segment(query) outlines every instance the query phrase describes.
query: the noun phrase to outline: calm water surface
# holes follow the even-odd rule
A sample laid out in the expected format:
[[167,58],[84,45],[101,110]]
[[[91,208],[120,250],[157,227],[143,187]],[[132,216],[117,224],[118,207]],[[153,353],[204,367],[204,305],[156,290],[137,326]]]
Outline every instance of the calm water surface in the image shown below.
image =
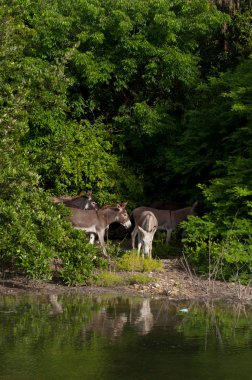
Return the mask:
[[109,296],[58,295],[48,296],[0,296],[0,379],[9,380],[91,379],[96,380],[104,379],[159,380],[167,379],[200,380],[250,380],[252,376],[252,305],[245,307],[238,304],[228,305],[223,304],[178,302],[164,300]]

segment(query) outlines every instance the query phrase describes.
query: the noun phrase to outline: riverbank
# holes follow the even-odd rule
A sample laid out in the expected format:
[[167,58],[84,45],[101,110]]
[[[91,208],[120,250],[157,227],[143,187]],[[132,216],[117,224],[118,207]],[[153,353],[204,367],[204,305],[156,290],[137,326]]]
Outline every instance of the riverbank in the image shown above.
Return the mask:
[[[130,284],[126,285],[100,286],[95,285],[87,286],[70,287],[63,285],[56,281],[47,282],[30,280],[20,274],[14,273],[9,273],[1,274],[0,279],[0,295],[28,293],[47,294],[56,294],[73,292],[75,293],[92,294],[115,293],[146,297],[161,297],[174,300],[211,299],[223,299],[233,301],[242,301],[252,303],[252,286],[244,286],[238,283],[229,283],[222,281],[211,281],[198,276],[191,273],[181,266],[180,262],[174,258],[170,260],[162,260],[164,268],[163,272],[149,272],[150,282],[146,284]],[[120,276],[127,276],[126,272],[115,272]]]

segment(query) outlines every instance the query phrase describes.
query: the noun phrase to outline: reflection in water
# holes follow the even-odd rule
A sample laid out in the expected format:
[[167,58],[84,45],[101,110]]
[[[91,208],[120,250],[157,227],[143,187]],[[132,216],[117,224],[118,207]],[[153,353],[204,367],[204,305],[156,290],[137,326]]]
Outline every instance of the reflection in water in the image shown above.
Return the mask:
[[48,297],[50,303],[52,307],[52,309],[50,313],[52,315],[56,315],[62,313],[63,311],[62,305],[58,302],[58,295],[52,294],[51,293]]
[[[0,297],[0,379],[20,380],[39,379],[99,379],[108,380],[119,379],[150,380],[176,379],[198,380],[222,379],[237,380],[237,376],[247,380],[252,370],[252,324],[252,308],[241,305],[225,305],[213,303],[181,302],[144,298],[109,296],[52,295],[46,296]],[[188,313],[182,313],[182,309],[188,309]],[[233,355],[239,355],[239,361]]]
[[[246,308],[245,304],[238,304],[230,305],[223,310],[222,305],[212,301],[208,301],[203,303],[193,302],[186,302],[186,308],[181,308],[181,304],[174,301],[156,300],[148,298],[111,297],[105,298],[100,296],[89,299],[92,305],[92,313],[89,309],[88,317],[84,318],[85,322],[80,329],[80,334],[84,341],[92,333],[105,338],[112,340],[121,336],[126,326],[131,326],[140,335],[145,335],[149,333],[157,327],[164,327],[185,333],[187,328],[194,329],[194,325],[201,325],[200,334],[204,324],[205,349],[206,351],[208,342],[207,337],[214,332],[219,348],[223,348],[223,323],[228,314],[229,326],[230,331],[239,328],[240,319],[251,320],[251,309]],[[69,308],[69,297],[61,297],[61,302],[59,302],[57,294],[48,295],[48,300],[51,307],[48,314],[56,316],[60,314],[64,314],[64,307]],[[1,312],[7,314],[13,310]],[[187,314],[182,312],[187,309]],[[85,303],[85,297],[81,301]]]
[[[201,303],[196,302],[186,303],[187,308],[181,308],[181,304],[175,301],[155,300],[148,298],[128,298],[114,297],[104,298],[100,296],[98,297],[92,297],[92,303],[95,307],[90,316],[81,327],[79,336],[84,340],[92,333],[105,338],[112,340],[121,336],[126,325],[131,325],[139,335],[145,335],[151,332],[153,328],[160,326],[176,330],[180,332],[185,331],[188,326],[193,329],[194,325],[199,323],[204,325],[204,336],[205,342],[204,347],[207,351],[208,339],[206,338],[214,332],[219,348],[223,348],[222,324],[226,314],[222,312],[222,305],[219,305],[212,301],[208,301]],[[239,327],[239,319],[245,317],[246,321],[251,319],[244,304],[233,304],[224,310],[232,317],[229,323],[229,328],[233,330]],[[64,304],[69,305],[69,299],[61,296],[61,303],[58,299],[58,295],[52,294],[47,296],[51,309],[48,314],[56,316],[64,313]],[[182,310],[188,310],[185,315]]]
[[135,305],[131,305],[131,310],[121,312],[115,309],[113,313],[111,313],[111,307],[108,308],[104,307],[100,310],[94,315],[92,320],[82,329],[81,336],[86,338],[88,333],[90,336],[90,332],[94,332],[99,335],[113,340],[113,339],[122,335],[124,327],[126,323],[131,324],[137,328],[138,333],[142,335],[146,334],[151,331],[154,321],[152,311],[151,313],[150,299],[137,300],[139,301]]
[[152,312],[151,313],[150,299],[143,299],[141,308],[140,309],[139,317],[137,317],[135,321],[135,325],[136,325],[140,334],[146,334],[150,332],[153,326],[154,322],[154,318]]
[[86,332],[95,332],[100,335],[104,337],[106,337],[112,339],[121,335],[125,324],[127,322],[127,318],[125,314],[126,313],[122,313],[113,317],[113,318],[108,315],[107,310],[104,308],[98,312],[87,326],[86,328]]

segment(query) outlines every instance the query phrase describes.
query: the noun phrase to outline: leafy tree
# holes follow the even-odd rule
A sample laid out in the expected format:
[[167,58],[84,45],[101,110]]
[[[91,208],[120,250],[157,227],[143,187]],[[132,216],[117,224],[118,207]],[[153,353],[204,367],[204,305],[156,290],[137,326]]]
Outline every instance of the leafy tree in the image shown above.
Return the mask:
[[[92,188],[101,201],[113,201],[127,198],[134,202],[143,195],[143,185],[151,189],[153,165],[157,153],[155,147],[164,137],[177,134],[177,123],[183,112],[190,87],[197,83],[199,75],[199,43],[207,37],[210,31],[218,29],[223,22],[222,14],[207,2],[197,1],[192,4],[181,1],[152,0],[147,2],[136,0],[130,3],[123,1],[68,1],[42,1],[34,2],[13,0],[9,14],[23,23],[29,31],[31,37],[25,40],[19,72],[20,81],[30,82],[26,105],[28,130],[22,141],[29,161],[39,174],[44,188],[57,193],[76,193],[85,188]],[[150,153],[147,159],[145,151]]]
[[[69,62],[75,59],[80,42],[78,38],[79,28],[76,24],[79,19],[80,8],[70,8],[63,2],[20,2],[16,0],[10,12],[15,20],[17,16],[30,32],[30,38],[25,41],[21,56],[22,62],[16,72],[22,82],[29,83],[26,106],[28,130],[22,140],[28,160],[40,176],[40,183],[44,188],[56,193],[77,193],[86,188],[92,188],[101,201],[118,201],[125,197],[127,193],[134,198],[135,193],[142,193],[142,184],[127,167],[123,167],[112,150],[111,127],[108,123],[104,123],[104,116],[97,118],[89,117],[93,110],[92,101],[86,100],[82,103],[82,96],[78,92],[75,96],[72,89],[76,83],[76,79],[68,68]],[[71,93],[69,101],[69,90]]]
[[166,188],[170,188],[162,171],[157,174],[155,168],[159,155],[157,145],[161,150],[166,146],[179,134],[178,125],[186,104],[189,100],[191,88],[198,83],[200,72],[199,68],[200,58],[199,44],[204,42],[212,32],[220,29],[227,17],[213,7],[206,1],[185,2],[181,1],[143,1],[135,0],[129,3],[125,1],[86,2],[76,3],[71,10],[73,16],[77,7],[80,15],[75,25],[79,45],[68,68],[75,77],[75,84],[70,91],[70,101],[78,107],[78,117],[85,115],[91,120],[103,116],[105,125],[111,132],[113,145],[111,150],[123,160],[124,164],[133,169],[144,182],[146,194],[153,191],[153,183],[160,182]]
[[[211,81],[203,91],[207,99],[212,99],[212,103],[207,112],[206,105],[198,109],[196,119],[194,112],[191,121],[194,125],[194,134],[192,134],[193,129],[189,127],[185,135],[191,142],[191,146],[196,147],[188,158],[188,162],[192,169],[203,171],[206,166],[210,164],[212,178],[209,184],[202,185],[203,192],[209,211],[201,220],[189,222],[188,230],[192,236],[187,238],[187,242],[196,244],[197,248],[191,256],[195,258],[200,252],[201,258],[197,257],[196,261],[201,261],[205,271],[208,261],[208,253],[213,251],[213,256],[223,264],[219,267],[223,272],[225,267],[225,277],[235,276],[239,273],[247,280],[251,277],[252,264],[251,259],[252,199],[252,110],[251,106],[252,86],[252,61],[248,60],[238,66],[234,72],[229,72],[217,79]],[[209,146],[215,151],[209,154]],[[202,145],[203,141],[208,141],[207,145]],[[211,162],[211,157],[218,160]],[[211,146],[208,142],[213,141]]]
[[200,85],[197,90],[194,97],[195,101],[193,109],[187,112],[184,125],[184,129],[181,134],[180,139],[174,146],[173,149],[167,149],[162,152],[170,166],[173,166],[173,171],[182,175],[188,181],[191,177],[191,173],[193,173],[194,180],[203,183],[212,177],[222,173],[222,169],[215,166],[215,163],[222,160],[227,160],[231,157],[250,155],[251,135],[250,137],[251,109],[250,105],[251,89],[251,60],[241,64],[235,71],[231,71],[223,75],[219,78],[210,78],[208,83]]
[[[93,259],[94,253],[87,245],[87,241],[84,235],[76,234],[70,227],[69,223],[61,217],[67,214],[63,211],[59,212],[39,185],[40,178],[31,166],[22,145],[23,141],[26,137],[29,130],[28,123],[28,110],[30,106],[30,81],[19,74],[26,65],[26,60],[23,56],[23,51],[27,43],[32,36],[32,31],[17,18],[13,17],[12,9],[1,7],[0,20],[1,27],[0,42],[0,58],[1,62],[0,69],[1,88],[0,101],[0,120],[1,124],[0,133],[0,220],[0,265],[4,267],[24,269],[29,276],[37,278],[52,278],[52,258],[64,259],[66,253],[71,256],[72,267],[74,267],[78,256],[82,256],[82,266],[76,266],[80,274],[78,278],[84,281],[90,275],[94,267]],[[69,277],[65,278],[63,273],[62,278],[69,283]]]

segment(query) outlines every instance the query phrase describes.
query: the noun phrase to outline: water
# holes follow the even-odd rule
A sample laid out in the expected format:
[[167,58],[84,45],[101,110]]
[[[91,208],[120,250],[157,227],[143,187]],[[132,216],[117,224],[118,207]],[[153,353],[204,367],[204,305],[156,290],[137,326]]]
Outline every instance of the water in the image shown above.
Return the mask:
[[175,380],[179,379],[206,380],[224,380],[251,379],[252,367],[252,306],[232,305],[205,303],[174,302],[165,300],[109,296],[86,296],[76,295],[42,296],[0,296],[0,379],[9,380],[49,380],[68,379],[101,380],[125,379],[140,380]]

